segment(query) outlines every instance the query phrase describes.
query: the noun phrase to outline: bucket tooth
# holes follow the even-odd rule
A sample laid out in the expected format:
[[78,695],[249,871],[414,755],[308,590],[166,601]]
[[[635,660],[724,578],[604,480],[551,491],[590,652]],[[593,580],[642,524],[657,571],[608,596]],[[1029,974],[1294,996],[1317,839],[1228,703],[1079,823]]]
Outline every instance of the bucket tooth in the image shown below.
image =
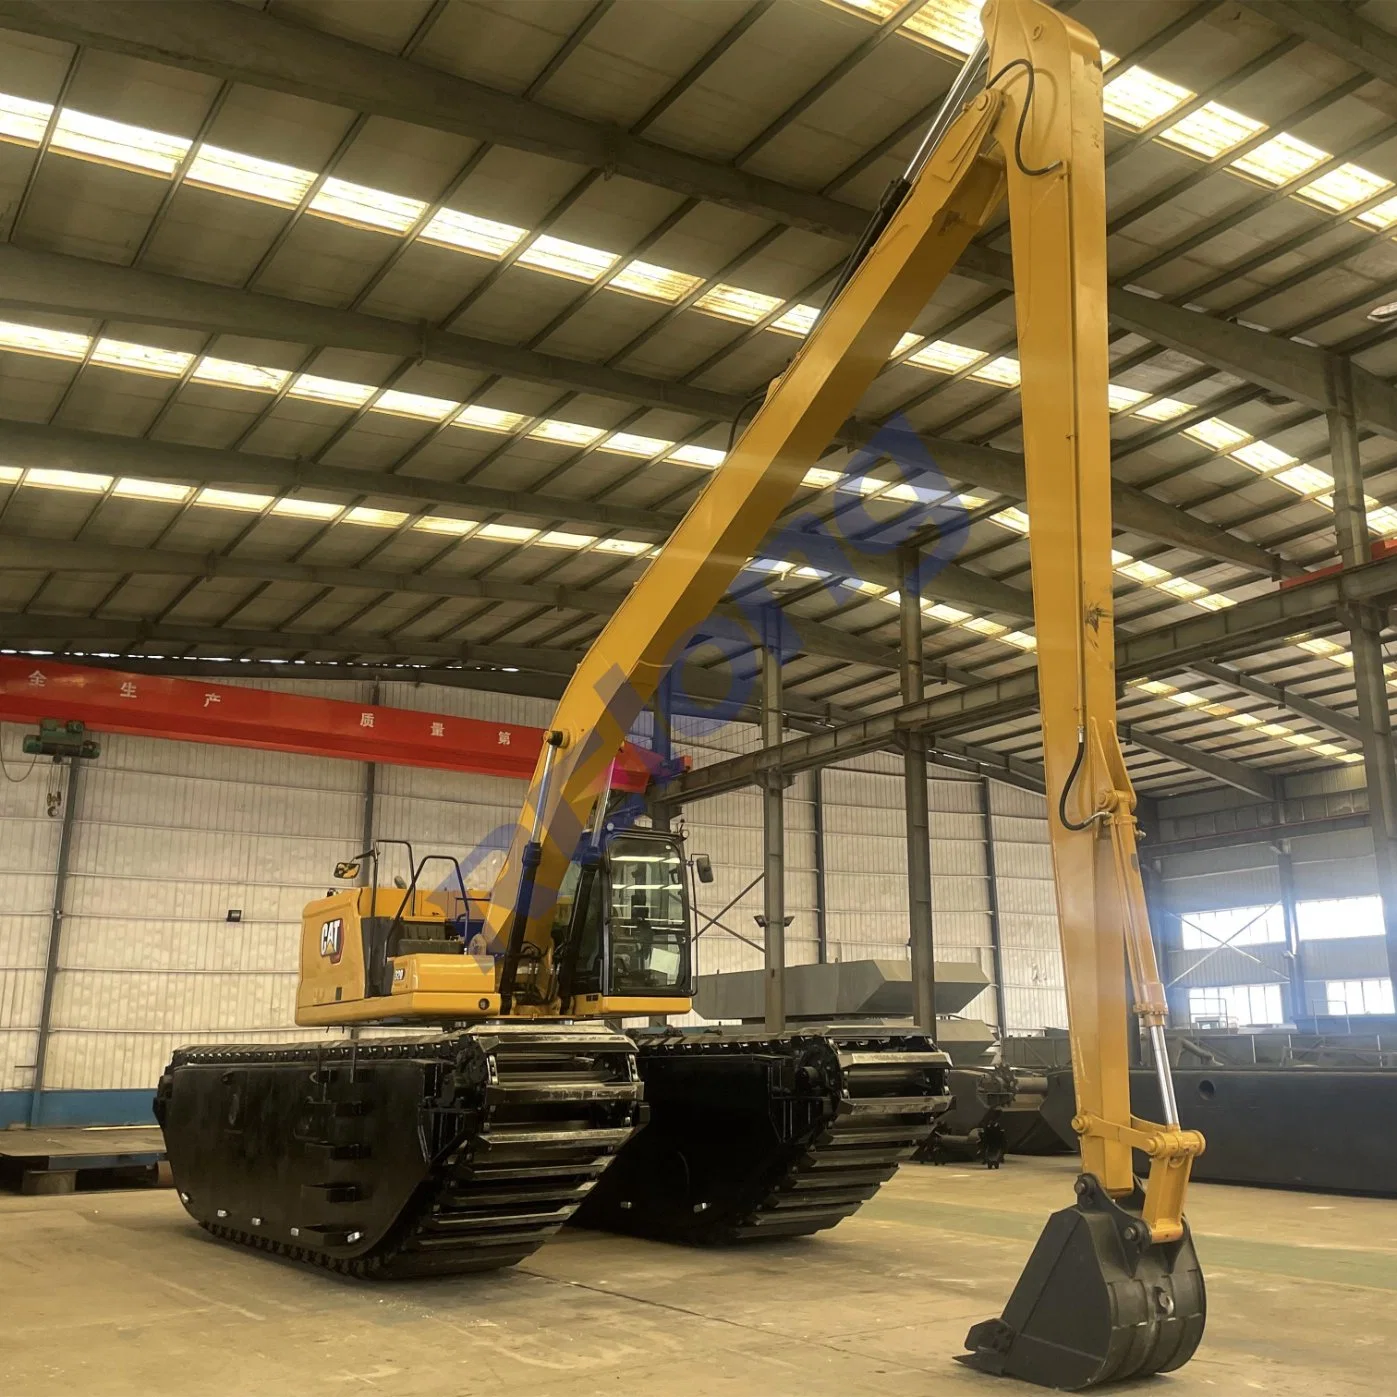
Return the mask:
[[1153,1243],[1143,1219],[1105,1194],[1094,1176],[1083,1174],[1077,1182],[1078,1203],[1051,1216],[1000,1318],[983,1322],[970,1329],[961,1361],[986,1373],[1014,1377],[1049,1388],[1071,1391],[1177,1369],[1190,1359],[1202,1337],[1207,1312],[1203,1278],[1188,1228],[1177,1242]]

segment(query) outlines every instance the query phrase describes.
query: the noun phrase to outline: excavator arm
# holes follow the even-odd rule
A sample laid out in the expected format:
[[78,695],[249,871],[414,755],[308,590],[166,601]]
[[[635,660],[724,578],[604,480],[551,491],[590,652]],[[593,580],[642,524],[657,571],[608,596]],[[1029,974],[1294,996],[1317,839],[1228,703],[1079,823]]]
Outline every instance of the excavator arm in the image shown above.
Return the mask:
[[[711,612],[936,288],[1007,195],[1013,260],[1045,769],[1083,1167],[1075,1204],[1052,1217],[1003,1315],[970,1331],[967,1361],[983,1369],[1071,1390],[1181,1366],[1197,1347],[1205,1321],[1202,1280],[1182,1212],[1187,1179],[1204,1140],[1179,1124],[1163,1039],[1166,1006],[1156,967],[1136,850],[1135,800],[1116,736],[1111,548],[1104,144],[1100,50],[1092,34],[1038,0],[990,0],[983,13],[987,41],[971,57],[905,178],[892,188],[833,300],[718,471],[591,648],[565,691],[490,908],[487,928],[503,956],[506,1010],[525,945],[532,974],[548,982],[552,911],[546,892],[558,888],[625,734],[691,631]],[[1167,1120],[1157,1124],[1131,1116],[1127,1044],[1132,1010],[1151,1038]],[[1133,1170],[1135,1150],[1150,1161],[1143,1190]]]

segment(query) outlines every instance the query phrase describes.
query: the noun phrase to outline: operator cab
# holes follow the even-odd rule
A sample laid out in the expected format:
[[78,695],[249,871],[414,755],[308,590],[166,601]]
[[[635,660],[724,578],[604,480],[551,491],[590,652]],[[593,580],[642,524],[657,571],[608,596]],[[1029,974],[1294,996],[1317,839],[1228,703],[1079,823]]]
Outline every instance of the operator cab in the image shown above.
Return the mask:
[[608,835],[598,856],[572,863],[561,885],[554,927],[554,958],[559,970],[560,995],[566,1012],[577,1014],[656,1012],[683,1012],[674,1000],[687,1000],[692,994],[691,916],[686,883],[686,859],[677,838],[657,831],[629,830]]

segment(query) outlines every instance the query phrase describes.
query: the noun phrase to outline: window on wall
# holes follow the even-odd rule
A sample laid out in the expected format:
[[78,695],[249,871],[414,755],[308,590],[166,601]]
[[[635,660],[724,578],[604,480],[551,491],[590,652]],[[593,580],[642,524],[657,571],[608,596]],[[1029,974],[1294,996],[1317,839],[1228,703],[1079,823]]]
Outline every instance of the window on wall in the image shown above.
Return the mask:
[[1381,898],[1376,895],[1333,899],[1299,901],[1296,906],[1298,934],[1301,940],[1328,939],[1384,935],[1384,926]]
[[1189,989],[1189,1012],[1191,1021],[1226,1021],[1241,1027],[1269,1026],[1284,1023],[1281,986],[1278,982],[1246,985],[1195,987]]
[[1277,904],[1187,912],[1181,914],[1182,945],[1185,950],[1211,950],[1221,945],[1242,946],[1285,941],[1284,915],[1281,906]]
[[1388,978],[1325,981],[1323,1002],[1311,1005],[1316,1013],[1347,1016],[1394,1013],[1394,997],[1392,981]]

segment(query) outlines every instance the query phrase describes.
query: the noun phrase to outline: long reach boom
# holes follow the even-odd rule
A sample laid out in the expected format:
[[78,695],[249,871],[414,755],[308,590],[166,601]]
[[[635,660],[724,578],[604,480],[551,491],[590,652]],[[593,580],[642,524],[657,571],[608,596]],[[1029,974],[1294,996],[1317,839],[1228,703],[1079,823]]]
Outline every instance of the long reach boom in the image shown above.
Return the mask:
[[[1012,246],[1044,754],[1083,1170],[1076,1205],[1053,1217],[1004,1315],[971,1331],[967,1362],[1069,1389],[1180,1366],[1192,1355],[1204,1327],[1204,1287],[1181,1210],[1191,1165],[1204,1140],[1179,1122],[1163,1040],[1166,1006],[1154,956],[1136,850],[1135,800],[1116,735],[1111,550],[1105,191],[1101,56],[1094,35],[1038,0],[991,0],[982,13],[987,39],[970,58],[907,175],[891,189],[836,296],[675,532],[604,628],[566,688],[489,910],[488,923],[512,989],[524,947],[530,974],[548,979],[553,907],[533,889],[557,890],[625,734],[691,630],[712,611],[937,287],[1007,194]],[[1167,1119],[1158,1125],[1130,1114],[1127,1013],[1131,1010],[1151,1040]],[[1133,1149],[1151,1161],[1143,1191],[1132,1170]],[[533,1001],[554,998],[540,983]]]

